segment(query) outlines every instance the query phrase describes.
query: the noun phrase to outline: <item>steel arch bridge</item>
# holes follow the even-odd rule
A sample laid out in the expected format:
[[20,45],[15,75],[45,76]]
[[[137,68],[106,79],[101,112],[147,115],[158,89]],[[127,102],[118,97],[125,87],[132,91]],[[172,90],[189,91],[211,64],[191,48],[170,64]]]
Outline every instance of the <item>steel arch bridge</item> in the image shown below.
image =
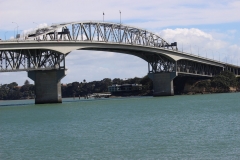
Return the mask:
[[203,76],[212,76],[219,73],[225,69],[229,70],[237,75],[240,73],[239,67],[213,60],[178,51],[177,42],[169,43],[159,36],[149,31],[135,27],[114,23],[87,21],[89,22],[75,22],[56,24],[48,27],[40,28],[26,35],[21,39],[15,39],[15,41],[4,41],[0,42],[0,72],[19,71],[42,70],[61,69],[65,69],[65,58],[72,50],[91,50],[116,52],[129,54],[137,56],[148,62],[149,73],[168,72],[177,72],[180,74],[187,74]]
[[12,41],[0,41],[0,72],[27,71],[29,76],[35,83],[35,92],[36,96],[35,103],[62,103],[60,80],[65,76],[65,58],[72,50],[86,50],[105,51],[123,53],[137,56],[148,62],[148,75],[153,81],[154,96],[163,96],[174,95],[173,79],[179,75],[186,75],[206,77],[211,77],[219,73],[224,70],[229,70],[238,76],[240,72],[240,67],[214,60],[178,51],[177,42],[172,43],[168,43],[158,35],[143,29],[126,25],[120,24],[101,22],[76,22],[56,24],[49,27],[40,28],[24,36],[24,38],[18,38]]

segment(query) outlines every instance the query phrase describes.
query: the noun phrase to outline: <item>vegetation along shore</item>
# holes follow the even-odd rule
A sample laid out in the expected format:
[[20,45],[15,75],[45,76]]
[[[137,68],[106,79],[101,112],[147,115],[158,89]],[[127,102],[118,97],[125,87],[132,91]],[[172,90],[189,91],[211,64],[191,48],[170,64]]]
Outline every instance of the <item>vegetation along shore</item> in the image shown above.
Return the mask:
[[[75,97],[81,96],[85,96],[89,94],[95,93],[99,93],[108,92],[108,86],[116,84],[120,85],[127,84],[142,84],[142,88],[141,90],[125,92],[120,92],[112,93],[113,96],[151,96],[153,91],[153,85],[151,79],[147,77],[149,76],[145,76],[141,78],[136,77],[134,78],[125,79],[115,78],[116,79],[105,78],[100,81],[96,81],[88,82],[84,80],[81,82],[74,82],[66,84],[61,84],[62,94],[63,98],[77,96]],[[183,76],[179,76],[174,79],[174,93],[179,95],[184,94],[196,94],[217,93],[236,92],[240,91],[240,77],[235,77],[235,75],[227,71],[223,71],[218,75],[212,78],[204,78]],[[26,79],[24,85],[20,86],[15,82],[7,84],[0,84],[0,100],[8,100],[27,99],[31,99],[35,97],[35,92],[34,94],[35,86],[31,84]]]

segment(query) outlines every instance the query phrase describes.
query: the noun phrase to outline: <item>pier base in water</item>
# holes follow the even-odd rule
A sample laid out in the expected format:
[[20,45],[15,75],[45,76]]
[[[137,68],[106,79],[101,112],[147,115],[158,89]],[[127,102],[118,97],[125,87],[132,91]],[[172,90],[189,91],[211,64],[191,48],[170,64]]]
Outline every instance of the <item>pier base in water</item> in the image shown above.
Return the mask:
[[177,76],[176,73],[177,72],[171,72],[169,73],[149,73],[148,75],[151,80],[152,78],[153,84],[153,96],[173,96],[174,94],[173,79]]
[[61,84],[60,80],[66,75],[65,72],[65,70],[50,70],[46,71],[29,71],[28,73],[28,77],[32,79],[35,83],[35,104],[54,103],[62,103]]

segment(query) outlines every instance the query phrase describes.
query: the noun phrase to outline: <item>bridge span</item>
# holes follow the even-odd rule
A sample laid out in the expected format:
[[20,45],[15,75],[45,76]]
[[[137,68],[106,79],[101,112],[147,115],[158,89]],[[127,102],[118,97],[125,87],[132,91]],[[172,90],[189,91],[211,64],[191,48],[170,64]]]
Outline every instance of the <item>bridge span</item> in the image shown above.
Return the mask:
[[0,72],[4,72],[27,71],[29,76],[35,83],[36,88],[35,92],[36,96],[35,103],[53,103],[62,102],[61,89],[60,81],[65,75],[65,58],[72,50],[89,50],[114,52],[128,54],[136,56],[145,60],[148,64],[149,77],[153,80],[154,92],[154,96],[174,95],[173,86],[173,79],[179,75],[185,75],[207,77],[212,77],[224,70],[232,71],[237,77],[240,73],[240,67],[235,65],[229,64],[183,52],[178,51],[177,42],[169,44],[159,36],[146,30],[121,24],[98,22],[89,22],[76,22],[57,24],[48,27],[37,29],[21,39],[17,39],[10,41],[0,41]]

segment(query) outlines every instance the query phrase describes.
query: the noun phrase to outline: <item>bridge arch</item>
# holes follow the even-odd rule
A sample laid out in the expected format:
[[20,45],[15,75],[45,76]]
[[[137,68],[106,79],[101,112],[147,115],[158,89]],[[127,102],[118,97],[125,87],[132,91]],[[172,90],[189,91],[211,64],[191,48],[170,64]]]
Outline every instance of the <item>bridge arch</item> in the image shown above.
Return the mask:
[[89,21],[85,22],[73,22],[67,23],[55,24],[51,26],[43,28],[40,28],[28,34],[28,37],[34,38],[32,39],[49,41],[53,40],[66,41],[84,41],[97,42],[114,43],[118,43],[135,45],[148,46],[167,49],[173,50],[177,50],[177,44],[173,43],[169,44],[162,38],[156,34],[146,30],[131,26],[117,23],[98,22]]
[[27,36],[30,37],[34,37],[35,40],[42,41],[68,41],[78,43],[70,47],[68,42],[68,47],[61,48],[56,48],[56,50],[65,54],[69,54],[72,50],[93,50],[108,51],[129,54],[140,57],[149,63],[149,56],[153,55],[157,55],[157,57],[162,57],[171,61],[175,61],[177,60],[176,56],[165,54],[158,49],[169,50],[177,50],[177,44],[176,42],[169,44],[162,38],[156,34],[147,30],[119,23],[99,22],[89,21],[83,22],[79,22],[74,22],[55,24],[51,26],[43,28],[38,29],[32,33]]

